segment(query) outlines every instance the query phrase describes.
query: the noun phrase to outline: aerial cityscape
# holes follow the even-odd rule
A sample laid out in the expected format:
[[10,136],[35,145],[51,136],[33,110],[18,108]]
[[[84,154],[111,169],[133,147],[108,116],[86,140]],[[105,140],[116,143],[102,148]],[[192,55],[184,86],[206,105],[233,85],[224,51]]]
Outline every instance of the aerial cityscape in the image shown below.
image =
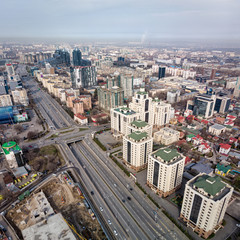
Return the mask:
[[202,239],[225,240],[240,240],[240,13],[240,2],[236,0],[168,1],[157,0],[143,1],[50,0],[38,2],[26,0],[18,1],[1,1],[0,72],[0,240],[116,240],[198,240]]

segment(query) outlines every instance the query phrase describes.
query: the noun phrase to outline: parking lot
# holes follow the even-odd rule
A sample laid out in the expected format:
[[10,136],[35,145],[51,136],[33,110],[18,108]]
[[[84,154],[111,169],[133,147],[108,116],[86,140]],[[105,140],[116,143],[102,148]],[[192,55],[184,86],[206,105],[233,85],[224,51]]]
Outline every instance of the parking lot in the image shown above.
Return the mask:
[[[5,141],[15,136],[19,138],[19,142],[21,142],[27,139],[27,136],[30,131],[35,132],[39,132],[43,131],[43,129],[42,125],[38,123],[38,119],[39,119],[34,110],[31,109],[27,111],[28,115],[31,120],[26,122],[19,123],[13,124],[6,124],[4,125],[6,129],[3,132],[3,137]],[[14,128],[18,125],[20,125],[23,127],[23,131],[21,133],[17,133],[16,129]]]

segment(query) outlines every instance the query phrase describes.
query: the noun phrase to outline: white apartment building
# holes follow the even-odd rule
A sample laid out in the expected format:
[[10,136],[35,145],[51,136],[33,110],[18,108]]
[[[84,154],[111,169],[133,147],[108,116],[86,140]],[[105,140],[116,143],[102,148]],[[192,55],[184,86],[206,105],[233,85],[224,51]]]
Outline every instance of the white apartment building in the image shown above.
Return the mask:
[[129,108],[125,107],[127,106],[121,106],[123,107],[116,108],[112,108],[110,112],[111,120],[111,131],[113,132],[113,136],[117,138],[121,138],[123,136],[127,134],[127,127],[130,123],[139,119],[139,113],[137,113]]
[[28,98],[26,89],[25,89],[21,87],[17,87],[13,92],[12,90],[12,94],[13,100],[16,105],[18,104],[22,104],[24,106],[28,106],[29,104],[29,100]]
[[13,104],[12,103],[11,96],[8,94],[3,94],[5,95],[0,95],[0,107],[12,106]]
[[147,184],[158,194],[162,197],[166,197],[171,194],[179,188],[180,188],[182,180],[184,168],[185,161],[185,157],[181,154],[175,149],[165,148],[161,148],[156,151],[151,153],[149,156],[148,164],[147,179]]
[[133,132],[138,131],[143,132],[147,132],[148,136],[152,136],[152,125],[150,125],[144,121],[137,119],[139,120],[136,120],[130,123],[127,128],[127,135],[132,133]]
[[189,227],[190,227],[202,237],[207,238],[214,232],[215,232],[219,229],[225,214],[228,204],[233,192],[233,188],[221,180],[220,176],[214,176],[214,177],[201,173],[186,183],[183,201],[180,217],[186,222]]
[[146,167],[147,165],[149,154],[151,153],[153,144],[153,139],[145,132],[136,131],[128,135],[123,137],[123,160],[126,164],[130,165],[133,169],[137,171]]
[[151,125],[153,124],[153,120],[151,112],[152,100],[152,98],[148,96],[148,94],[145,90],[144,88],[140,88],[140,90],[139,91],[134,94],[136,95],[132,98],[132,102],[129,105],[130,109],[131,109],[140,114],[140,119],[150,124]]
[[180,136],[180,132],[167,127],[163,127],[165,128],[160,129],[160,131],[154,133],[154,137],[153,137],[155,142],[158,142],[162,144],[167,145],[171,144],[179,140]]
[[152,107],[151,111],[153,120],[153,126],[156,127],[160,127],[166,125],[164,124],[168,124],[171,118],[171,104],[169,104],[159,100],[160,99],[153,99],[152,103]]

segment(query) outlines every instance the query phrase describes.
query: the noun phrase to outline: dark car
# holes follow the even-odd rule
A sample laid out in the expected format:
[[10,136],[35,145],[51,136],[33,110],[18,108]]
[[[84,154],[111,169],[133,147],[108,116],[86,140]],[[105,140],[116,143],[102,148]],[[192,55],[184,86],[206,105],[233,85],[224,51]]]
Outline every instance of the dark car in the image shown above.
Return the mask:
[[130,202],[131,198],[131,197],[127,197],[127,198]]
[[89,192],[92,194],[90,195],[94,195],[94,192],[93,191]]
[[131,191],[134,189],[130,188]]
[[123,200],[122,198],[122,202],[125,202],[124,198]]

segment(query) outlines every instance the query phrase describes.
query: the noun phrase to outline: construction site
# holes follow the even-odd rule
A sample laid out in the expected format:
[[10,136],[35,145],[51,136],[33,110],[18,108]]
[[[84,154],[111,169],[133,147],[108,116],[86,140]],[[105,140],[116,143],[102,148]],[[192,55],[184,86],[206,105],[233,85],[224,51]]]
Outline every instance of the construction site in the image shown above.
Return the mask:
[[16,230],[17,233],[21,239],[36,239],[30,237],[38,235],[39,239],[44,239],[45,236],[51,237],[47,239],[101,239],[106,239],[104,232],[103,232],[99,223],[83,196],[79,187],[74,184],[66,171],[57,176],[53,177],[44,185],[30,194],[13,208],[7,212],[6,217]]

